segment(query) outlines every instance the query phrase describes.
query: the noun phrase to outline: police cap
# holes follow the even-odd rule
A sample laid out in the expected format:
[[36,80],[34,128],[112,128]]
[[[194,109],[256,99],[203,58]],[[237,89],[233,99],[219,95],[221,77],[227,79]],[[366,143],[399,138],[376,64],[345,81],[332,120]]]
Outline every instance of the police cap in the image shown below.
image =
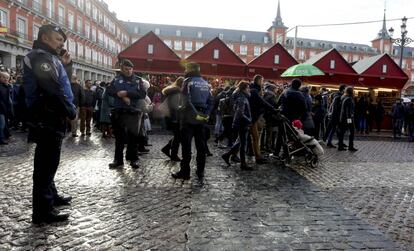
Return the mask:
[[133,63],[129,60],[128,59],[124,59],[122,60],[120,65],[123,66],[130,67],[134,67]]
[[39,28],[38,37],[40,39],[42,35],[51,33],[52,32],[56,32],[63,36],[65,42],[67,38],[67,37],[65,33],[62,29],[61,27],[50,24],[46,24],[48,25],[43,25]]

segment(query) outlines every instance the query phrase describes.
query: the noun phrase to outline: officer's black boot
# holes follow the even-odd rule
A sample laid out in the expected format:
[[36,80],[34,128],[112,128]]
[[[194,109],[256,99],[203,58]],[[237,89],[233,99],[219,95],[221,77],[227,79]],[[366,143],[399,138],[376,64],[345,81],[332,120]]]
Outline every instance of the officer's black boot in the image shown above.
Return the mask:
[[170,175],[175,179],[179,179],[188,180],[190,179],[190,175],[188,171],[188,173],[186,172],[184,172],[180,170],[179,172],[173,173]]
[[139,160],[134,160],[136,161],[131,161],[130,166],[134,169],[138,169],[140,167],[138,161]]
[[109,168],[112,169],[122,168],[124,164],[125,163],[115,160],[113,162],[109,164]]
[[35,212],[32,216],[32,223],[37,224],[46,223],[50,223],[67,221],[69,217],[69,214],[62,214],[57,210],[51,210],[53,211],[43,214],[35,214]]

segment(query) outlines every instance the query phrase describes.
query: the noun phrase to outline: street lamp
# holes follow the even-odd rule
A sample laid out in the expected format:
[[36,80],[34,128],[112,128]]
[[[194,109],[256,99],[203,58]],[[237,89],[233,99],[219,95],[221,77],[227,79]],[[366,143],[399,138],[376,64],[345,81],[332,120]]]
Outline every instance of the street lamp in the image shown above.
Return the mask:
[[405,16],[402,18],[401,33],[401,38],[394,39],[392,38],[394,31],[395,30],[391,27],[389,30],[390,36],[390,41],[395,44],[399,46],[400,46],[400,61],[399,65],[401,69],[402,67],[402,63],[403,57],[404,47],[412,42],[413,42],[413,40],[407,36],[408,31],[406,29],[407,18]]

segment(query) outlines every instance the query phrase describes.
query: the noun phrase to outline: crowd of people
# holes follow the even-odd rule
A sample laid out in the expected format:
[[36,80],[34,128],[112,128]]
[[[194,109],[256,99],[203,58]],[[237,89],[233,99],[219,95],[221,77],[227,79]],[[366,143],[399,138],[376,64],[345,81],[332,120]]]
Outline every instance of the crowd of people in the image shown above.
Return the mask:
[[[374,120],[379,131],[386,111],[380,101],[374,106],[368,97],[354,97],[354,88],[341,85],[335,93],[323,88],[316,94],[298,79],[280,85],[265,81],[262,75],[257,75],[251,80],[234,81],[224,86],[218,80],[202,78],[198,63],[186,63],[184,77],[151,77],[149,81],[133,72],[134,65],[127,59],[120,61],[120,71],[110,83],[98,81],[85,80],[81,82],[71,71],[72,61],[68,52],[63,49],[66,36],[62,29],[53,25],[44,25],[39,29],[38,38],[24,61],[24,72],[20,74],[2,69],[0,73],[0,144],[8,144],[11,128],[28,132],[28,140],[35,143],[33,183],[33,209],[32,222],[37,223],[48,223],[68,220],[69,215],[60,213],[56,208],[71,203],[72,198],[61,196],[56,189],[54,179],[60,159],[62,141],[67,132],[72,137],[90,137],[95,126],[105,139],[115,138],[114,160],[109,165],[110,170],[123,168],[125,159],[133,169],[140,168],[139,155],[148,152],[149,139],[148,132],[151,128],[151,121],[159,120],[173,134],[161,151],[172,161],[180,162],[180,170],[170,175],[175,179],[190,180],[193,137],[196,145],[196,175],[201,182],[204,178],[206,158],[212,155],[207,142],[213,133],[216,147],[228,148],[221,157],[226,164],[238,163],[243,171],[254,170],[246,161],[246,155],[254,156],[255,163],[259,165],[269,162],[269,156],[282,160],[289,158],[284,128],[280,120],[281,115],[298,129],[303,129],[303,134],[325,142],[328,147],[334,147],[333,138],[337,135],[339,151],[357,151],[354,145],[355,127],[361,133],[370,133]],[[391,111],[395,137],[400,136],[403,128],[414,138],[414,101],[405,106],[398,98]],[[349,132],[348,146],[344,141],[345,132]],[[214,125],[214,133],[210,131],[210,125]],[[178,152],[181,146],[181,158]]]

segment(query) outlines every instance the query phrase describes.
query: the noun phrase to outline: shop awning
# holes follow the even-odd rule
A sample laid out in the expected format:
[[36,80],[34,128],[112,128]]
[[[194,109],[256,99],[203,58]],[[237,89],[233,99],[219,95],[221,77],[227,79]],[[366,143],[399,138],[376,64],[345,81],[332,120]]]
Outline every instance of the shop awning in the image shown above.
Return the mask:
[[311,77],[308,79],[312,82],[323,84],[343,84],[354,85],[357,83],[358,75],[356,71],[349,64],[335,48],[329,49],[331,50],[324,51],[312,57],[303,63],[313,65],[317,67],[326,74],[323,76],[317,76]]
[[407,82],[409,78],[406,74],[394,61],[387,53],[379,55],[364,59],[359,61],[352,66],[359,75],[358,82],[359,85],[367,87],[381,88],[385,88],[401,90]]
[[256,74],[263,75],[265,79],[270,79],[274,80],[279,79],[281,74],[287,69],[292,66],[298,64],[298,63],[280,43],[278,43],[273,46],[264,52],[259,56],[251,61],[248,65],[248,76],[252,77]]
[[197,51],[195,52],[186,59],[187,62],[195,62],[200,64],[201,71],[202,75],[207,76],[219,76],[223,77],[244,78],[246,77],[246,64],[222,41],[218,38],[215,38],[209,42]]
[[134,65],[134,71],[140,72],[157,73],[182,74],[184,73],[184,68],[180,65],[181,58],[175,54],[175,52],[171,49],[157,36],[153,32],[149,32],[119,54],[119,59],[128,59],[132,61]]

